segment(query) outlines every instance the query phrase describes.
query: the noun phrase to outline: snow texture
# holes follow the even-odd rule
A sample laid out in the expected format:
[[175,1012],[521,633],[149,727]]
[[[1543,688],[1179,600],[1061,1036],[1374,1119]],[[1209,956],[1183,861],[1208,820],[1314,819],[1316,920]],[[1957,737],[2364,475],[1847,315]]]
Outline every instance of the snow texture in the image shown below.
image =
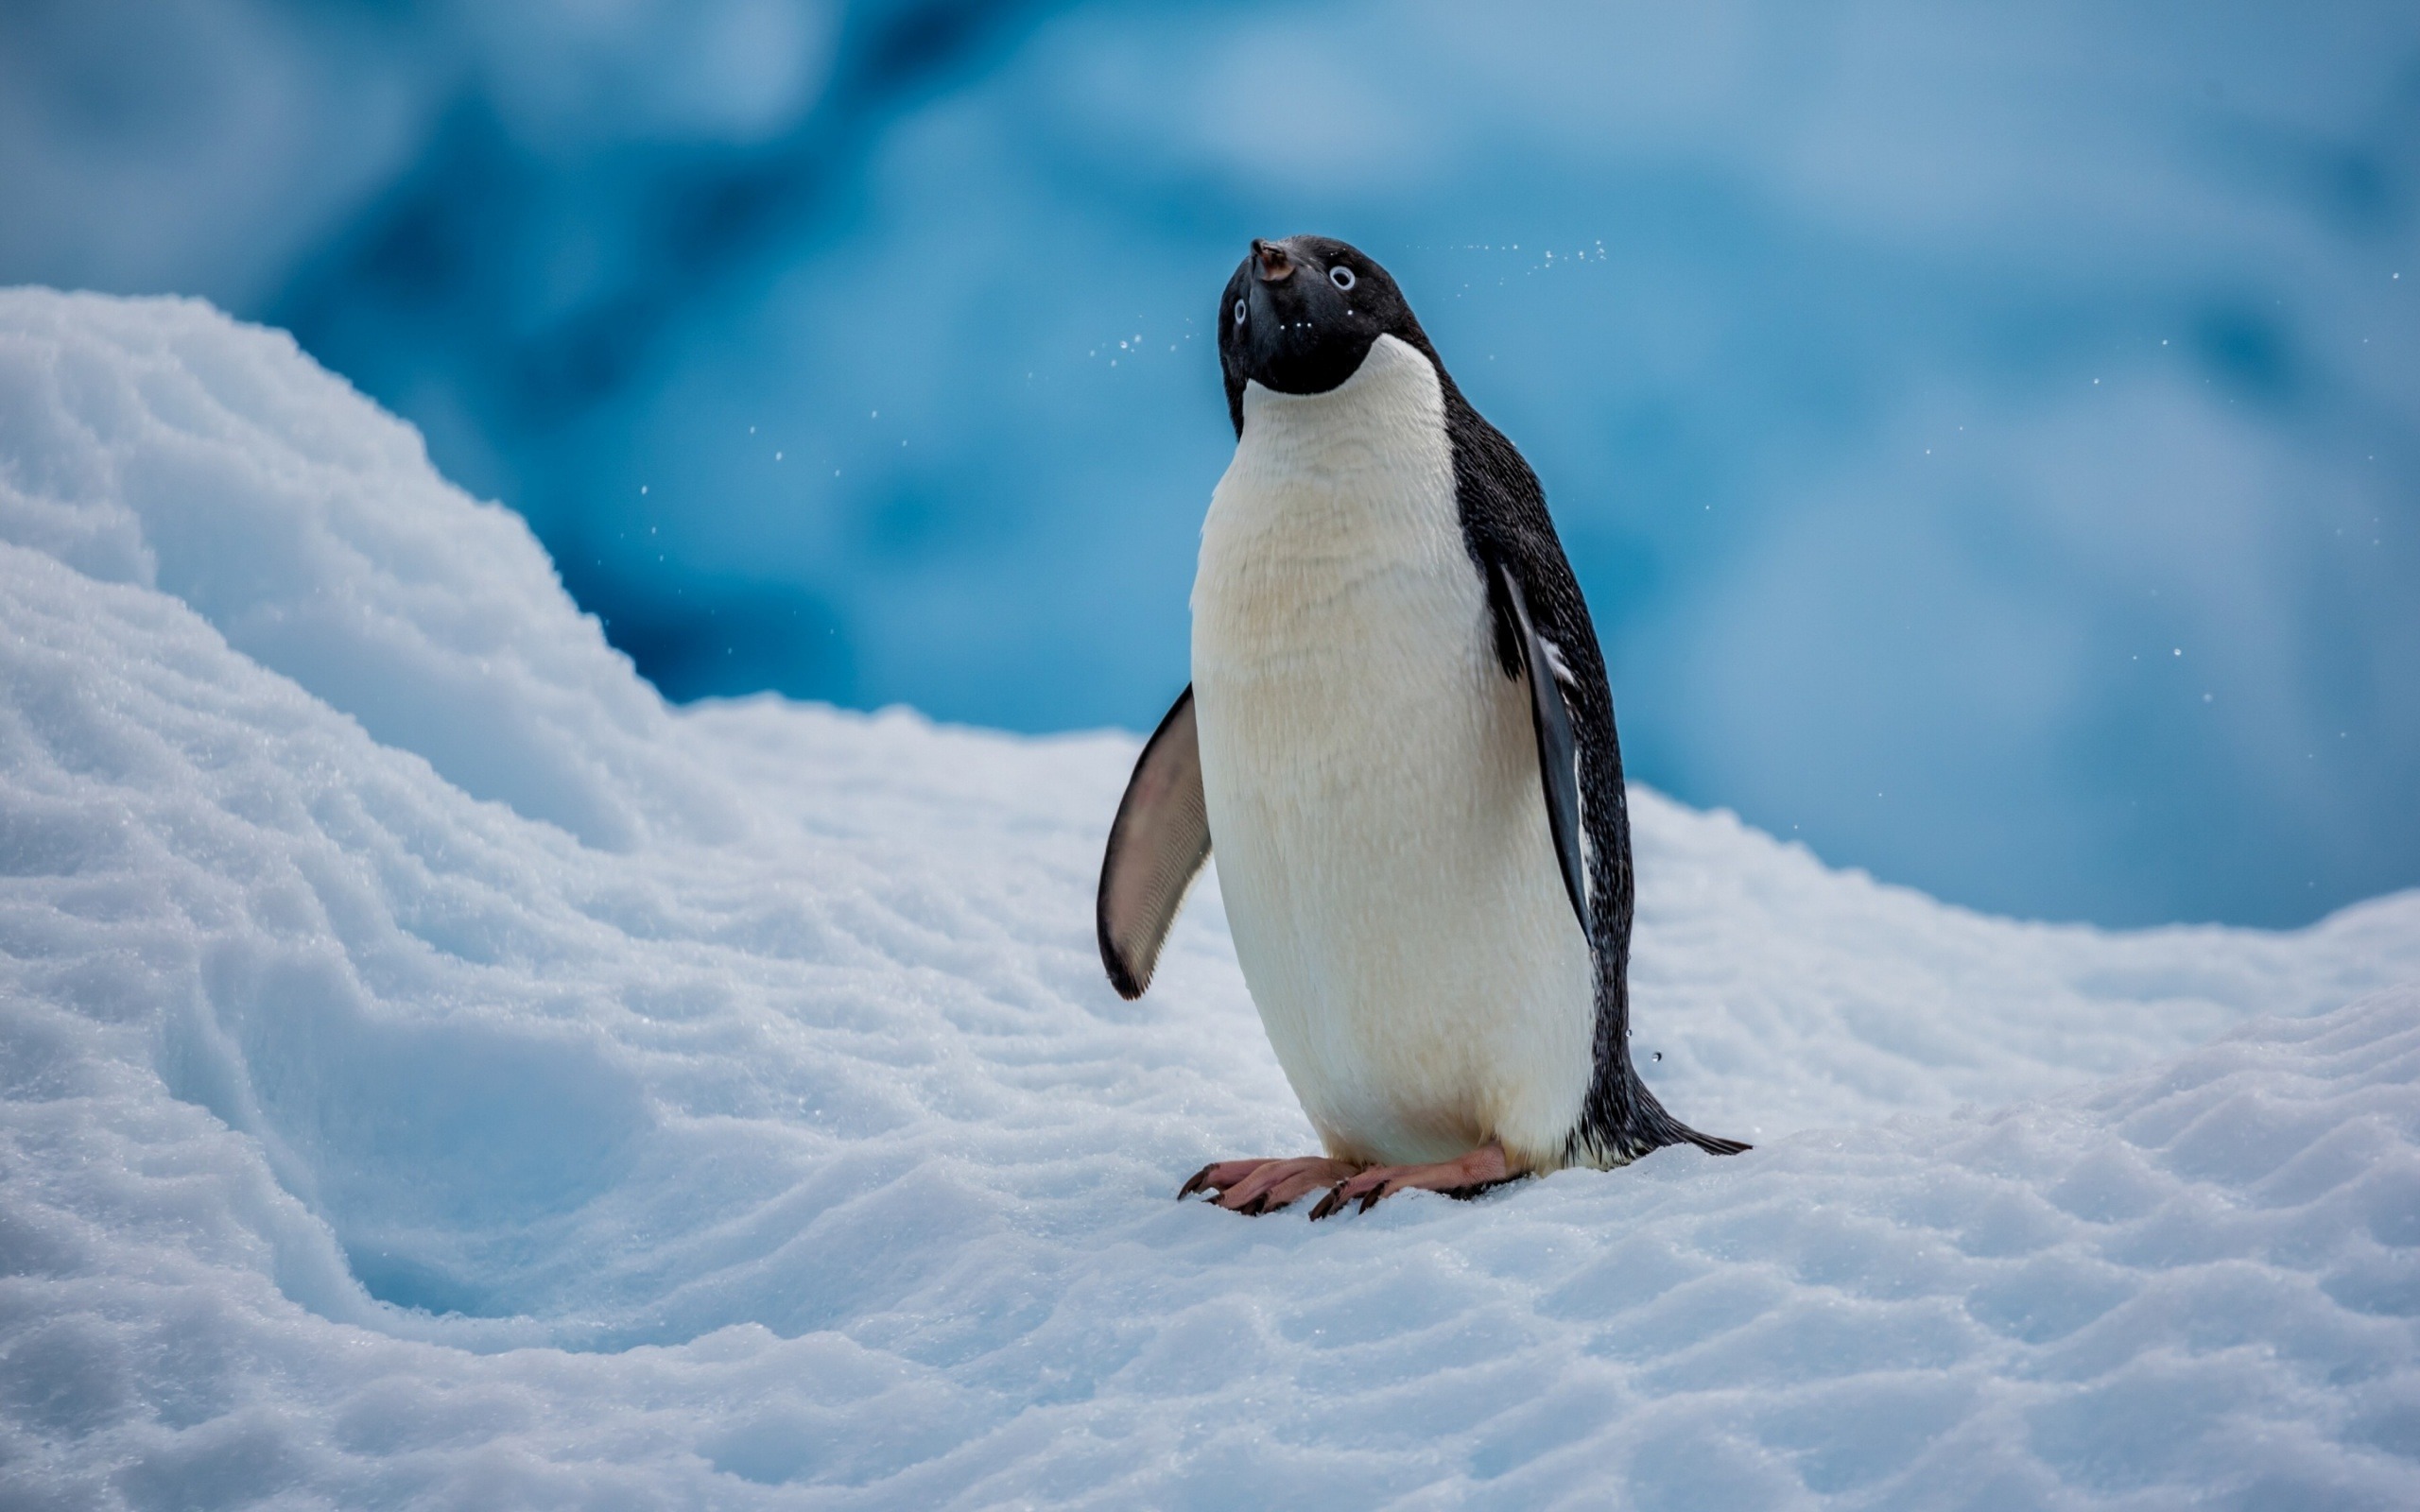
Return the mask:
[[1617,1173],[1567,1172],[1465,1204],[1413,1194],[1357,1218],[1244,1220],[1168,1194],[1209,1157],[1305,1150],[1309,1135],[1262,1038],[1206,882],[1141,1004],[1117,1001],[1093,954],[1089,890],[1132,738],[1027,740],[758,699],[670,712],[572,607],[521,522],[440,480],[414,436],[268,331],[235,326],[204,304],[0,293],[0,1504],[13,1507],[731,1506],[2411,1506],[2420,1496],[2420,893],[2376,900],[2291,935],[2204,928],[2119,934],[1990,919],[1824,867],[1806,850],[1640,790],[1639,1055],[1681,1116],[1760,1145],[1728,1161],[1673,1150]]

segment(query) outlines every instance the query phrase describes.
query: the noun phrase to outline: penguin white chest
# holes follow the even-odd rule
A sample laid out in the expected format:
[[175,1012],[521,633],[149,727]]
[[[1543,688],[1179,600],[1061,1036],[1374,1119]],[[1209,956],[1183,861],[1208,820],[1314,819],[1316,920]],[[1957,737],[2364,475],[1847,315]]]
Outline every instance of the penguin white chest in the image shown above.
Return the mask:
[[1351,379],[1325,394],[1291,396],[1247,385],[1243,436],[1206,517],[1193,600],[1193,674],[1203,787],[1215,856],[1239,960],[1281,1064],[1332,1155],[1394,1163],[1444,1160],[1499,1139],[1518,1170],[1559,1166],[1590,1077],[1594,1026],[1593,965],[1556,867],[1525,688],[1499,670],[1483,582],[1462,541],[1442,388],[1433,366],[1409,344],[1382,335]]

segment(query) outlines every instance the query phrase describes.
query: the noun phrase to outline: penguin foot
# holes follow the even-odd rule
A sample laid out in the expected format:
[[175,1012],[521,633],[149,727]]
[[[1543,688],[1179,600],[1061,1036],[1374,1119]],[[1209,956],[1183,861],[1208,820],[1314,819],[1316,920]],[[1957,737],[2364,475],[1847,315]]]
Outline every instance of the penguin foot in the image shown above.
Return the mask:
[[1284,1208],[1312,1191],[1342,1182],[1360,1168],[1353,1162],[1324,1158],[1299,1158],[1235,1160],[1207,1164],[1183,1186],[1177,1195],[1181,1200],[1198,1191],[1212,1191],[1216,1205],[1253,1216]]
[[1513,1178],[1502,1146],[1492,1143],[1453,1160],[1426,1164],[1371,1167],[1336,1183],[1308,1215],[1313,1222],[1342,1211],[1346,1205],[1357,1202],[1359,1211],[1366,1212],[1386,1197],[1408,1188],[1433,1191],[1458,1197],[1468,1197]]

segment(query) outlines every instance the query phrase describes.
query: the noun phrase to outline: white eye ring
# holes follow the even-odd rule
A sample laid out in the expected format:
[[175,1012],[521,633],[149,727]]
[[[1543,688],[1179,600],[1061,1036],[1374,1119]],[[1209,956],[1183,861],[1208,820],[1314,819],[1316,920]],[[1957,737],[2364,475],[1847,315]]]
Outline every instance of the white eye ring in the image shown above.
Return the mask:
[[1356,285],[1357,279],[1350,267],[1340,265],[1331,268],[1329,272],[1330,281],[1340,290],[1351,291]]
[[1238,327],[1245,323],[1246,317],[1246,301],[1240,298],[1236,301],[1233,310],[1233,320]]

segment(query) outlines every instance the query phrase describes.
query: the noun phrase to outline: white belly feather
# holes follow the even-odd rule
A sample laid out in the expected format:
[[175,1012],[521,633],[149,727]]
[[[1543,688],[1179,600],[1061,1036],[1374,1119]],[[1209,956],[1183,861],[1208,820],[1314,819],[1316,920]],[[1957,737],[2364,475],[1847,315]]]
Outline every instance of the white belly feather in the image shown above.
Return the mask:
[[1444,1160],[1498,1138],[1518,1170],[1558,1167],[1590,1075],[1594,1016],[1590,955],[1559,880],[1524,689],[1498,669],[1481,579],[1461,541],[1438,377],[1414,348],[1387,335],[1348,382],[1325,395],[1291,396],[1247,385],[1243,438],[1207,513],[1193,599],[1192,662],[1204,794],[1220,885],[1241,966],[1281,1064],[1331,1155],[1395,1162]]

